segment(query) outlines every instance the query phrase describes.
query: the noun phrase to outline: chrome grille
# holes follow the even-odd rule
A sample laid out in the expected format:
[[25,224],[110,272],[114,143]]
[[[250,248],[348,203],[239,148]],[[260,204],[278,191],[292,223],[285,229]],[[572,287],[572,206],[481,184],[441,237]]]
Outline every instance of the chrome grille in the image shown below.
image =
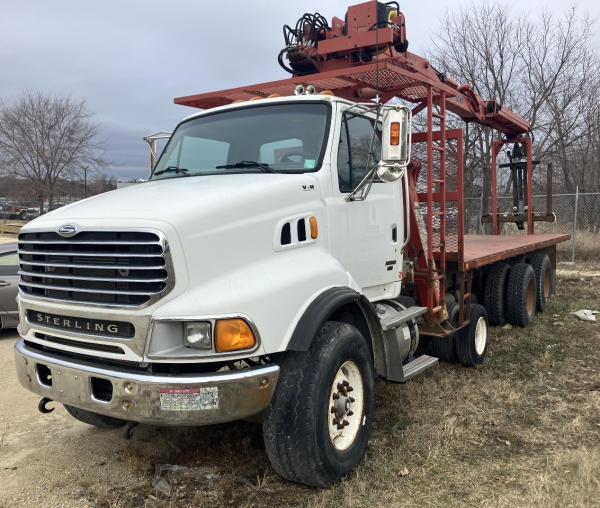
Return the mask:
[[56,300],[90,304],[120,306],[142,306],[151,303],[166,293],[174,283],[168,245],[160,233],[151,231],[82,231],[70,238],[65,238],[53,231],[22,232],[19,236],[20,290],[27,295]]

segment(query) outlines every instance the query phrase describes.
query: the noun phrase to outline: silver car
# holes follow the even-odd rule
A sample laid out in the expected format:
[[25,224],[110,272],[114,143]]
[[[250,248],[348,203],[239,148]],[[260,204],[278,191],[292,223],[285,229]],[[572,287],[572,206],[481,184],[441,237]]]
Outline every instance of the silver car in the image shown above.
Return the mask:
[[12,328],[18,325],[19,318],[16,298],[18,290],[18,275],[19,265],[16,242],[0,244],[0,328]]

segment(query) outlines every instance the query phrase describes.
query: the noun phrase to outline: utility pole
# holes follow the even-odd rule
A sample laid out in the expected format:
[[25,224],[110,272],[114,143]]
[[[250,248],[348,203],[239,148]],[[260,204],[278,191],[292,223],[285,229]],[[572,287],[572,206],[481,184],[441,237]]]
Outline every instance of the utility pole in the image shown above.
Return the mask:
[[87,196],[87,170],[90,168],[87,166],[83,166],[84,178],[84,198],[88,197]]

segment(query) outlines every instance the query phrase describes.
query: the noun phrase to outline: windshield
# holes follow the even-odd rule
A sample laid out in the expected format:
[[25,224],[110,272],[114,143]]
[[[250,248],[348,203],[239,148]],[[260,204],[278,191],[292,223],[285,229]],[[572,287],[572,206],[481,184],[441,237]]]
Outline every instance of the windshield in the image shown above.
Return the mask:
[[176,129],[153,171],[151,179],[155,179],[202,175],[256,172],[275,172],[286,173],[313,172],[320,168],[329,121],[329,105],[322,103],[290,103],[284,103],[225,111],[192,119],[183,123]]

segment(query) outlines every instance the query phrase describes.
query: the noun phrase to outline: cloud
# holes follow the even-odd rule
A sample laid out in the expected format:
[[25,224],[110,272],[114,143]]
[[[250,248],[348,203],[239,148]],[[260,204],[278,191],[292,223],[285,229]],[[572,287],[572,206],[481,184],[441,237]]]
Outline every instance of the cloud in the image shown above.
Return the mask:
[[[171,1],[141,0],[90,2],[75,0],[31,0],[20,2],[3,2],[0,28],[4,41],[0,48],[0,97],[5,99],[17,96],[28,88],[50,93],[68,93],[79,99],[85,99],[99,122],[108,146],[108,158],[119,163],[110,172],[128,177],[146,176],[149,155],[141,137],[157,130],[172,130],[178,121],[192,113],[192,109],[173,105],[174,97],[284,78],[288,75],[276,64],[276,56],[283,44],[282,24],[293,24],[305,12],[319,12],[329,19],[333,16],[343,17],[348,5],[360,2],[327,1],[245,2]],[[429,35],[436,25],[435,13],[424,2],[401,5],[407,19],[407,30],[411,51],[422,52],[429,42]],[[562,2],[533,0],[529,6],[542,5],[562,10]],[[458,0],[435,3],[441,15],[445,7],[458,5]],[[598,10],[589,0],[583,4],[597,14]]]

